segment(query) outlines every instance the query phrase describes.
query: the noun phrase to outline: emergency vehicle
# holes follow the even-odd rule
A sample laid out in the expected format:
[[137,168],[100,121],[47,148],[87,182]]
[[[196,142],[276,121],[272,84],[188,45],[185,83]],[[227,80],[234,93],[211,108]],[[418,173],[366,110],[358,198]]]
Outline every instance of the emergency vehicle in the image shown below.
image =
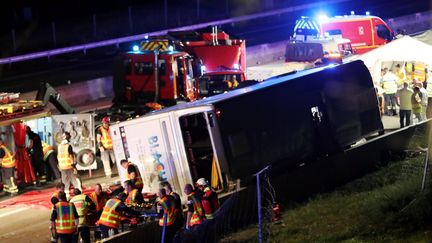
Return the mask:
[[228,192],[238,188],[251,179],[251,175],[272,163],[274,170],[298,167],[309,159],[319,156],[327,156],[339,153],[362,138],[383,129],[372,79],[367,68],[359,60],[346,64],[319,68],[278,76],[261,83],[193,102],[181,104],[150,113],[142,117],[111,125],[110,130],[113,141],[113,147],[121,180],[125,180],[126,173],[119,163],[121,159],[126,159],[136,164],[142,175],[145,192],[157,192],[161,182],[168,181],[184,200],[183,187],[189,183],[193,184],[199,177],[207,178],[212,186],[220,192]]
[[150,101],[160,102],[165,105],[171,105],[180,100],[191,101],[227,91],[227,81],[235,81],[240,82],[245,80],[245,67],[246,63],[245,52],[245,40],[231,39],[229,35],[212,27],[212,32],[180,31],[176,32],[169,32],[167,36],[142,42],[141,47],[137,50],[124,54],[118,59],[114,76],[115,103],[122,103],[143,104]]
[[366,15],[355,15],[352,11],[352,15],[337,16],[329,18],[325,17],[321,17],[318,19],[313,19],[304,17],[296,22],[294,29],[294,33],[299,29],[304,29],[309,30],[318,34],[322,37],[330,38],[334,39],[341,38],[349,39],[353,48],[357,54],[361,54],[385,44],[393,40],[394,34],[390,27],[380,18],[376,16]]

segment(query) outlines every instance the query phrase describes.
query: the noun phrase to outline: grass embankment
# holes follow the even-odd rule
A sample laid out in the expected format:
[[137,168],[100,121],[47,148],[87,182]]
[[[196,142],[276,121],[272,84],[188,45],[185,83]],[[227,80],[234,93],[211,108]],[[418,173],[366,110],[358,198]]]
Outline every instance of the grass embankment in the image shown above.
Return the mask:
[[[416,157],[393,163],[346,185],[329,194],[319,195],[301,205],[291,206],[283,213],[281,223],[271,225],[270,242],[432,242],[432,193],[427,190],[420,194],[422,179],[424,154]],[[225,237],[221,242],[257,242],[257,227],[255,226]],[[432,189],[431,178],[426,185],[426,189]]]

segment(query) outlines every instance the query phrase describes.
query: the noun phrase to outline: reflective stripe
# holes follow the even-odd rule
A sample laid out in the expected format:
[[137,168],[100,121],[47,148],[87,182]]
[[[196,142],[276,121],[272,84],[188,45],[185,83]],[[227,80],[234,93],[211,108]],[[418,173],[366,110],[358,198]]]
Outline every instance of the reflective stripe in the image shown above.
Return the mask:
[[56,232],[58,233],[65,234],[69,234],[74,232],[76,227],[75,221],[75,217],[73,213],[73,206],[71,203],[65,202],[59,202],[54,206],[56,207],[57,215],[57,219],[55,220],[56,226]]
[[113,228],[118,228],[120,224],[121,213],[114,211],[121,202],[120,200],[116,199],[111,199],[109,200],[108,200],[104,208],[101,216],[98,222],[100,224]]
[[106,198],[102,197],[100,202],[96,194],[96,192],[92,192],[89,196],[94,203],[95,203],[96,207],[96,211],[104,210],[103,209],[104,207],[106,202],[107,202]]
[[3,144],[1,146],[0,144],[0,149],[3,149],[5,153],[5,155],[2,160],[1,162],[1,166],[5,168],[10,168],[15,167],[16,163],[16,162],[13,155],[9,149]]
[[53,146],[46,144],[48,143],[42,142],[43,151],[43,155],[44,155],[43,159],[46,160],[51,153],[55,151],[54,150]]
[[136,203],[136,195],[138,191],[137,189],[133,189],[129,194],[128,192],[128,196],[125,201],[125,204],[130,205],[132,205]]
[[58,155],[59,169],[61,170],[65,170],[72,169],[73,167],[73,159],[72,155],[69,154],[69,144],[59,144],[58,147]]
[[168,226],[172,225],[175,219],[176,215],[175,213],[176,211],[174,199],[170,196],[165,196],[157,203],[162,206],[164,211],[163,218],[162,216],[159,220],[159,225],[162,226],[163,226],[164,222],[164,218],[166,214],[167,221],[166,219],[166,226]]
[[112,140],[109,134],[109,129],[110,128],[106,129],[102,126],[98,129],[100,129],[102,135],[101,138],[101,142],[104,148],[107,149],[112,149]]
[[189,199],[193,201],[193,205],[194,209],[189,225],[190,226],[201,224],[204,219],[203,211],[203,207],[201,201],[195,193],[196,192],[191,192],[193,193],[189,194]]
[[79,225],[87,225],[87,221],[86,218],[88,211],[88,206],[86,200],[86,196],[85,194],[81,194],[73,197],[69,202],[74,204],[77,211],[77,213],[79,217]]

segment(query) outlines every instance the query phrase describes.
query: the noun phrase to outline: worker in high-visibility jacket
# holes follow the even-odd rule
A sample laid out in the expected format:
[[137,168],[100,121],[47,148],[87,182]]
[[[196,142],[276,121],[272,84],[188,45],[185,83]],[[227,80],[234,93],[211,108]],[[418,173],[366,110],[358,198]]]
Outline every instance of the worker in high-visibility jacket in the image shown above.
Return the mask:
[[108,200],[105,205],[101,216],[97,223],[102,233],[102,238],[109,238],[109,232],[111,229],[114,231],[114,235],[118,233],[118,229],[121,223],[121,218],[123,214],[127,214],[139,216],[141,214],[135,211],[128,207],[123,203],[126,198],[126,193],[119,193],[116,197]]
[[69,142],[71,136],[67,131],[63,135],[63,140],[58,146],[58,150],[57,157],[61,174],[62,181],[65,186],[65,193],[69,199],[69,189],[71,185],[75,188],[82,190],[81,181],[77,176],[77,172],[75,168],[74,152],[73,151],[72,146]]
[[43,157],[43,161],[47,164],[49,165],[49,169],[47,171],[47,180],[57,180],[61,179],[61,175],[58,166],[57,154],[54,150],[53,146],[50,145],[42,141]]
[[144,202],[143,196],[140,190],[133,187],[133,183],[129,180],[126,180],[124,183],[125,193],[127,194],[127,198],[125,200],[125,204],[128,206],[138,206],[143,204]]
[[81,242],[86,243],[90,243],[90,230],[88,218],[90,211],[94,211],[95,209],[95,205],[91,199],[86,195],[82,193],[79,189],[74,189],[74,197],[71,198],[70,203],[73,203],[75,207],[79,217],[78,231],[81,238]]
[[97,137],[97,145],[100,151],[101,157],[101,159],[103,163],[105,175],[108,179],[112,176],[111,163],[115,163],[115,158],[113,150],[112,139],[110,135],[109,125],[110,119],[109,121],[109,117],[104,117],[102,120],[102,125],[98,128],[96,133]]
[[0,135],[0,165],[1,177],[3,185],[3,190],[6,192],[10,193],[12,195],[17,194],[19,190],[15,179],[15,173],[16,163],[13,152],[8,148],[3,140]]
[[50,228],[52,228],[57,233],[58,237],[62,243],[67,242],[76,242],[75,238],[78,229],[77,229],[79,222],[79,217],[74,204],[67,202],[66,195],[64,192],[59,192],[58,194],[60,201],[56,203],[52,211],[50,220],[51,222]]
[[201,199],[198,194],[194,191],[192,185],[190,184],[186,184],[184,191],[187,196],[187,207],[188,211],[187,213],[186,226],[185,224],[186,229],[191,229],[202,223],[205,219],[204,211]]
[[120,162],[121,166],[127,171],[126,177],[128,181],[129,180],[133,183],[134,187],[140,191],[142,191],[143,187],[143,181],[138,168],[137,167],[137,166],[125,159],[122,159]]
[[395,74],[388,70],[388,68],[384,68],[382,77],[381,82],[382,87],[384,90],[385,110],[385,114],[390,116],[394,116],[397,115],[397,100],[395,95],[396,95],[398,87],[397,84],[397,78]]
[[[178,193],[174,192],[169,182],[165,182],[163,183],[162,184],[163,188],[165,188],[167,194],[173,197],[174,198],[177,216],[176,215],[177,222],[179,222],[182,224],[184,220],[182,219],[184,218],[180,195]],[[182,226],[181,224],[180,229]]]
[[[100,217],[102,213],[104,207],[106,203],[109,198],[109,194],[105,191],[103,191],[101,184],[100,185],[99,183],[95,185],[95,191],[88,195],[95,205],[95,211],[93,211],[89,218],[90,223],[91,225],[95,225],[95,224]],[[97,240],[101,238],[101,233],[98,227],[95,230],[94,236],[95,234],[95,239]]]
[[176,211],[176,205],[175,201],[173,197],[167,194],[165,189],[161,188],[158,193],[159,200],[157,204],[157,211],[159,218],[159,224],[162,233],[165,227],[165,234],[164,236],[165,242],[172,242],[174,237],[176,233],[180,228],[181,224],[178,223],[176,216],[177,216]]
[[217,196],[217,193],[209,186],[208,181],[204,178],[199,178],[196,183],[198,188],[202,193],[201,199],[203,206],[205,214],[206,219],[213,219],[214,217],[215,212],[220,208],[219,200]]

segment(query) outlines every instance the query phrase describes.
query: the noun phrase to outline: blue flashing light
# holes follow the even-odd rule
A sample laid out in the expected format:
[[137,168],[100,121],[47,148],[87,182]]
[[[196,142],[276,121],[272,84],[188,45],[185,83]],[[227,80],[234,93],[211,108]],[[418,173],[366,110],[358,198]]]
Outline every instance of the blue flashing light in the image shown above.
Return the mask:
[[174,51],[174,47],[170,45],[168,48],[169,52],[173,52]]
[[370,11],[366,11],[365,15],[366,14],[368,17],[370,15]]
[[234,69],[239,69],[239,64],[237,63],[236,62],[233,66]]
[[325,14],[319,14],[316,19],[320,22],[322,22],[330,18]]
[[149,37],[148,35],[145,35],[144,38],[145,39],[147,40]]
[[134,52],[138,52],[139,50],[139,46],[138,45],[134,45],[132,48],[132,49]]
[[351,15],[355,15],[355,12],[353,11],[350,12]]

